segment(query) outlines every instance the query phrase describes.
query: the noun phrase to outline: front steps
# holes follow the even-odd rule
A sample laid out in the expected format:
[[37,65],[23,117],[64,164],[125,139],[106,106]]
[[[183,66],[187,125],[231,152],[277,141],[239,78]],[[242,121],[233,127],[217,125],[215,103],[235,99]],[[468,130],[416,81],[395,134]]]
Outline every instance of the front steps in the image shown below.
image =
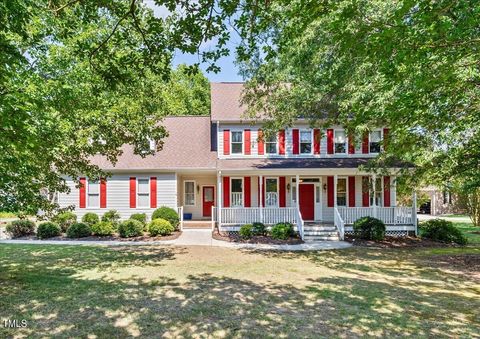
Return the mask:
[[336,228],[333,224],[320,223],[310,222],[305,222],[304,227],[304,242],[325,241],[340,241],[339,237],[338,232]]

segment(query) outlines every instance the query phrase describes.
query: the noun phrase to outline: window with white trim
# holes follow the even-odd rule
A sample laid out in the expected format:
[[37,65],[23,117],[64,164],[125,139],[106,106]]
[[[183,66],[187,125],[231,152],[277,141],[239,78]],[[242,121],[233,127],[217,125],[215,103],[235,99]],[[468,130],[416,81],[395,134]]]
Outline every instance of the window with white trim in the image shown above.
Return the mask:
[[231,134],[231,153],[234,154],[242,154],[243,152],[243,131],[232,131]]
[[149,179],[147,178],[141,178],[137,179],[137,207],[141,207],[139,208],[146,207],[150,207],[150,190]]
[[307,131],[300,131],[300,153],[303,154],[311,154],[312,152],[312,135],[311,131],[305,130]]
[[194,206],[195,204],[195,181],[184,181],[184,205],[187,206]]
[[265,181],[265,206],[268,207],[278,207],[278,178],[266,178]]
[[335,154],[345,154],[346,152],[347,147],[346,142],[346,135],[345,130],[335,130],[334,133],[334,146]]
[[231,178],[231,193],[230,191],[231,199],[231,206],[234,207],[242,207],[243,205],[243,179],[241,178]]
[[377,177],[374,185],[372,182],[372,191],[370,195],[370,204],[371,206],[375,203],[376,206],[383,206],[383,196],[382,177]]
[[338,178],[336,187],[337,191],[337,206],[347,206],[347,178]]
[[266,153],[269,154],[277,154],[277,135],[275,134],[274,134],[267,136],[265,139],[265,143]]
[[380,153],[381,147],[382,134],[381,130],[373,130],[375,131],[371,131],[369,135],[369,153]]
[[100,186],[99,181],[88,180],[88,192],[87,203],[88,207],[93,207],[98,208],[100,205]]

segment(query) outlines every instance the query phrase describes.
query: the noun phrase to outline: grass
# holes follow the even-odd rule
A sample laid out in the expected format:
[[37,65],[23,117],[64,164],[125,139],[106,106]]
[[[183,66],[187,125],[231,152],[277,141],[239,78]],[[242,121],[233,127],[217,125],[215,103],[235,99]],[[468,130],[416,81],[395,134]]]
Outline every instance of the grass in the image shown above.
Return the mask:
[[480,288],[478,272],[455,261],[457,266],[450,264],[447,258],[479,258],[480,247],[406,250],[359,248],[311,253],[256,252],[210,247],[168,247],[142,246],[108,247],[25,245],[2,244],[0,248],[0,319],[27,319],[27,328],[7,329],[0,327],[0,337],[19,336],[42,337],[125,337],[129,336],[160,337],[356,337],[364,336],[473,337],[480,333]]
[[469,244],[476,244],[476,245],[480,244],[480,228],[478,227],[474,227],[472,223],[470,222],[454,222],[454,225],[462,231],[462,232],[467,238]]

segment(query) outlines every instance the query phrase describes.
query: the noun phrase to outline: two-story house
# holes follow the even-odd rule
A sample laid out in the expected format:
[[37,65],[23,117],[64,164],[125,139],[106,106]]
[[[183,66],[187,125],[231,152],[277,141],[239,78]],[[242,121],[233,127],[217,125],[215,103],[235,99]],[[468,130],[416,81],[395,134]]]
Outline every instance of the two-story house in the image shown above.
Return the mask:
[[328,229],[317,225],[331,225],[340,236],[351,230],[352,223],[360,217],[369,215],[382,219],[387,225],[387,232],[394,233],[416,232],[415,207],[396,207],[395,175],[399,170],[392,167],[390,175],[380,177],[364,171],[359,168],[382,151],[383,140],[388,134],[388,128],[373,129],[369,134],[355,138],[362,141],[355,144],[340,125],[326,129],[311,129],[306,121],[299,121],[291,128],[286,128],[267,138],[263,136],[261,124],[245,120],[240,100],[243,83],[211,83],[211,116],[187,116],[166,118],[163,123],[169,132],[162,151],[144,158],[133,154],[131,146],[125,146],[123,154],[114,166],[103,157],[94,157],[93,162],[114,175],[99,182],[80,177],[81,189],[76,188],[72,178],[67,178],[71,193],[58,195],[61,207],[73,205],[80,218],[85,212],[94,212],[100,215],[111,209],[117,209],[124,220],[134,213],[152,213],[156,207],[167,206],[178,209],[181,215],[191,216],[193,220],[208,220],[223,230],[237,230],[243,224],[259,221],[268,224],[284,221],[295,223],[302,237],[314,239]]

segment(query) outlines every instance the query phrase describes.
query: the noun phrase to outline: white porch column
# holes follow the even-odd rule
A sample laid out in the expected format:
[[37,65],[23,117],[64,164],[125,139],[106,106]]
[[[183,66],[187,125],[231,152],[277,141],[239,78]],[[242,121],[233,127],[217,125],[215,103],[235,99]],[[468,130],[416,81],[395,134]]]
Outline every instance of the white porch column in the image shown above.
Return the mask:
[[333,187],[334,195],[334,208],[337,208],[337,186],[338,176],[336,173],[334,176],[334,183]]
[[417,191],[413,190],[412,203],[412,221],[415,228],[415,233],[416,237],[418,235],[417,228],[417,197],[416,192]]
[[218,227],[220,230],[221,222],[221,218],[222,198],[222,178],[221,171],[218,171],[217,174],[217,188],[218,186],[217,195],[217,202],[218,200],[217,207],[217,215]]
[[299,176],[297,173],[296,178],[296,205],[298,209],[300,208],[299,199],[299,192],[300,186],[299,188],[300,183],[299,180]]
[[397,203],[396,198],[396,178],[395,176],[391,176],[390,181],[390,189],[391,201],[391,205],[392,207],[396,207]]
[[260,222],[264,223],[263,222],[264,219],[263,214],[263,194],[264,196],[263,187],[263,177],[261,174],[259,177],[259,193],[260,191],[259,197],[260,215]]
[[372,179],[373,185],[372,183],[373,191],[373,198],[372,200],[373,214],[372,216],[376,218],[377,216],[376,196],[376,175],[374,174],[372,175]]

